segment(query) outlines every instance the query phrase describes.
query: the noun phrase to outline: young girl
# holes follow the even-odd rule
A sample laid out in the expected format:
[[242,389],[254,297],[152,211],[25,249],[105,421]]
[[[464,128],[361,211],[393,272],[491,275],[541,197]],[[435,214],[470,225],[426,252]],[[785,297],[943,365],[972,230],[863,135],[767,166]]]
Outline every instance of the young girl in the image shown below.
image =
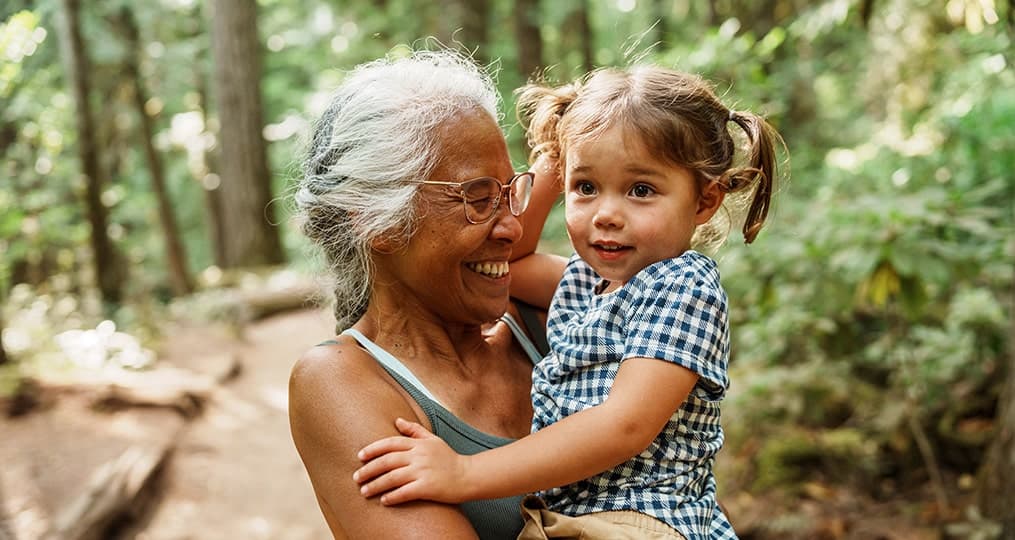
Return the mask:
[[[541,500],[525,501],[526,526],[519,538],[736,538],[735,532],[717,502],[712,463],[723,442],[719,405],[728,387],[727,370],[729,343],[726,297],[714,261],[690,247],[721,242],[733,216],[734,198],[748,205],[742,231],[747,242],[753,241],[766,219],[776,171],[774,155],[779,136],[759,115],[727,109],[706,82],[696,76],[656,67],[599,70],[575,84],[557,88],[528,85],[520,94],[519,109],[528,113],[530,143],[564,178],[566,226],[576,254],[568,262],[552,300],[547,328],[551,352],[533,371],[533,434],[506,446],[470,456],[458,455],[419,425],[400,420],[397,427],[405,436],[379,440],[359,452],[365,465],[353,475],[365,497],[380,494],[383,505],[422,499],[453,503],[540,491]],[[730,124],[743,129],[747,137],[746,163],[735,166]],[[540,290],[540,283],[520,283],[522,292]]]

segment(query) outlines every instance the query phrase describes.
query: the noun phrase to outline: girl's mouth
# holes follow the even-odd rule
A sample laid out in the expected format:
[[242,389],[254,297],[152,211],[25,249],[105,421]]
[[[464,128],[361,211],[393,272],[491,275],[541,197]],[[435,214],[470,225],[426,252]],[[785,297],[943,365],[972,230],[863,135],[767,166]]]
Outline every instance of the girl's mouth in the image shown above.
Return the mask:
[[606,260],[615,260],[620,258],[633,249],[632,247],[613,243],[607,244],[592,244],[592,248],[601,259]]

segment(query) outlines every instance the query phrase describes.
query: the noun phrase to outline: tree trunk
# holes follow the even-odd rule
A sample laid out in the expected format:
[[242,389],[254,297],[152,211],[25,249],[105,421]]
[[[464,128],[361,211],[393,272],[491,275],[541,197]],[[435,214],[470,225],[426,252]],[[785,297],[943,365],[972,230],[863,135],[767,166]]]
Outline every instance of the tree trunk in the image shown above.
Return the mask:
[[588,8],[588,4],[587,0],[579,0],[575,5],[574,9],[568,17],[565,23],[567,30],[564,34],[571,34],[576,36],[578,41],[577,46],[580,51],[582,60],[582,70],[589,71],[593,69],[594,62],[592,41],[593,41]]
[[[221,268],[226,266],[226,260],[225,248],[227,241],[225,235],[226,227],[223,216],[221,197],[221,177],[218,173],[216,150],[212,149],[205,149],[203,156],[203,168],[198,173],[198,180],[201,184],[204,195],[204,214],[209,233],[214,263]],[[196,88],[200,101],[202,123],[207,132],[210,118],[209,109],[210,103],[207,76],[202,67],[198,67]]]
[[739,12],[745,14],[749,20],[744,20],[741,18],[744,28],[749,28],[759,39],[769,33],[776,25],[776,16],[777,0],[765,0],[760,2],[756,0],[751,1],[740,7]]
[[219,133],[222,210],[228,241],[224,246],[225,267],[252,266],[285,262],[279,235],[274,225],[270,179],[262,121],[260,45],[258,37],[256,3],[252,0],[215,0],[213,4],[212,47],[215,64],[215,80],[220,129]]
[[708,26],[715,27],[719,25],[719,12],[717,4],[717,0],[708,0]]
[[874,11],[874,0],[863,0],[860,5],[859,12],[862,21],[862,25],[865,30],[869,29],[870,21]]
[[[225,247],[225,226],[222,215],[221,195],[219,189],[221,181],[218,171],[217,147],[209,148],[202,144],[202,158],[200,164],[192,168],[191,173],[202,187],[205,224],[207,228],[214,264],[223,268],[226,264]],[[195,90],[199,98],[199,106],[204,133],[211,133],[210,120],[212,116],[210,110],[212,101],[208,84],[210,68],[209,51],[203,47],[195,64],[193,72]],[[192,37],[197,40],[207,33],[207,23],[211,18],[207,3],[202,2],[195,9],[193,16],[204,24],[195,25],[195,32]]]
[[[998,403],[996,419],[997,434],[989,449],[980,471],[979,504],[985,516],[1001,523],[1003,530],[1000,538],[1004,540],[1015,540],[1015,461],[1015,336],[1015,317],[1011,318],[1012,331],[1009,335],[1010,343],[1005,384]],[[1011,313],[1015,314],[1015,287],[1013,287]]]
[[3,332],[4,327],[2,318],[0,318],[0,366],[7,364],[9,360],[4,347],[2,338]]
[[474,58],[484,64],[488,58],[487,47],[489,42],[488,35],[488,22],[491,9],[490,0],[460,0],[461,17],[460,22],[462,28],[461,40],[467,49],[474,52]]
[[90,241],[93,254],[93,265],[96,281],[103,300],[107,305],[118,304],[122,296],[121,286],[125,279],[125,268],[107,233],[108,217],[106,209],[101,200],[103,177],[101,170],[101,148],[95,144],[96,132],[89,100],[90,82],[89,77],[91,70],[86,48],[80,29],[79,0],[61,0],[62,12],[62,23],[59,34],[62,52],[68,82],[75,104],[75,119],[78,139],[77,148],[86,182],[86,201],[87,215],[90,226]]
[[668,22],[669,14],[672,9],[673,1],[661,0],[652,0],[652,11],[654,27],[654,42],[651,44],[662,50],[662,45],[666,44],[668,38],[669,30]]
[[118,16],[117,25],[124,35],[128,53],[125,60],[126,75],[132,83],[135,107],[139,116],[141,131],[141,140],[149,170],[153,191],[157,199],[159,219],[163,234],[170,281],[174,294],[181,297],[193,291],[193,285],[175,216],[174,216],[166,184],[165,173],[161,158],[153,143],[154,129],[152,118],[146,113],[145,106],[148,99],[142,81],[137,58],[133,53],[141,50],[138,27],[130,8],[124,5]]
[[518,64],[523,79],[528,79],[540,72],[543,66],[543,44],[539,24],[539,0],[517,0],[514,7],[515,37],[517,46]]

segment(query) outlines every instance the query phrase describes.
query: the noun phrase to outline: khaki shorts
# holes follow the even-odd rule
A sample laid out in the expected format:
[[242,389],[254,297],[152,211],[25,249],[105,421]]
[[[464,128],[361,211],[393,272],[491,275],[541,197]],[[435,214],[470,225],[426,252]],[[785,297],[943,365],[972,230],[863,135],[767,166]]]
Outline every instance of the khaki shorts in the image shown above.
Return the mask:
[[587,514],[575,517],[562,514],[548,510],[542,500],[534,496],[528,496],[523,500],[521,508],[525,525],[516,540],[539,540],[560,539],[583,540],[685,540],[684,536],[667,524],[651,516],[634,511],[606,511]]

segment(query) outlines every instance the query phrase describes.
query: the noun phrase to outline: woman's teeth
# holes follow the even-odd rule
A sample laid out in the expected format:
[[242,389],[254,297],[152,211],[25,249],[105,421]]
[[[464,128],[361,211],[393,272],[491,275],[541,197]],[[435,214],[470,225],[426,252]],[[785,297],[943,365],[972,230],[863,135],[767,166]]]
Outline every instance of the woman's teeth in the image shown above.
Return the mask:
[[497,278],[504,276],[509,272],[509,264],[506,262],[498,262],[494,263],[467,263],[466,267],[475,272],[492,277]]

